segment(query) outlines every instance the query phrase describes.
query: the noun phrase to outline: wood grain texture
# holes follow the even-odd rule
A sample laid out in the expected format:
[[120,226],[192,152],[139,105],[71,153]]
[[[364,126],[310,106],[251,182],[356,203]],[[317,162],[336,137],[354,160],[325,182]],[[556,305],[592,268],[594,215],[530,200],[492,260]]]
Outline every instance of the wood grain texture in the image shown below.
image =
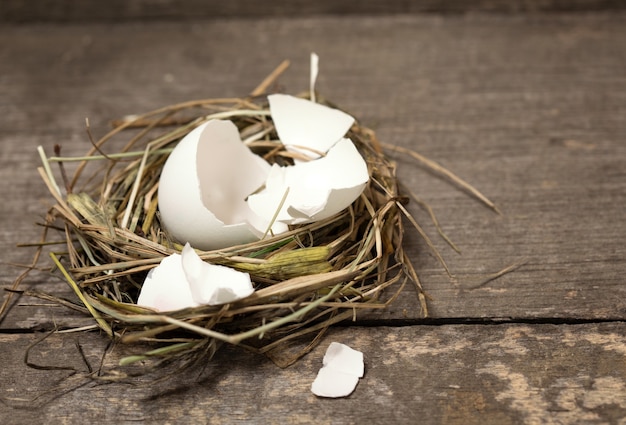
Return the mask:
[[[401,180],[434,208],[443,228],[463,251],[458,256],[438,238],[426,214],[415,207],[411,208],[444,255],[455,278],[450,279],[414,232],[407,231],[408,246],[431,298],[431,314],[433,318],[592,319],[624,319],[626,300],[623,279],[626,228],[623,221],[626,119],[623,112],[626,96],[624,40],[626,16],[597,14],[581,17],[563,16],[507,17],[482,16],[462,17],[316,18],[312,19],[110,25],[29,26],[0,29],[2,42],[0,133],[3,143],[0,188],[3,198],[1,247],[4,263],[30,261],[27,251],[14,249],[15,243],[35,240],[39,234],[33,223],[41,219],[50,200],[36,173],[38,144],[50,152],[54,143],[61,143],[66,154],[81,154],[89,148],[83,121],[88,116],[95,136],[104,134],[113,118],[199,97],[239,96],[250,91],[283,58],[293,59],[292,67],[280,80],[280,89],[296,93],[307,85],[308,51],[317,51],[323,59],[319,90],[377,131],[381,140],[417,150],[465,178],[497,203],[503,212],[501,217],[419,168],[412,161],[397,154]],[[420,317],[414,293],[408,290],[398,303],[375,318],[412,320]],[[488,275],[521,260],[528,261],[522,268],[478,289],[467,290]],[[59,280],[41,273],[28,285],[57,293],[69,292]],[[49,314],[41,305],[35,312],[24,310],[9,326]],[[8,284],[19,270],[3,266],[1,280]],[[254,41],[246,34],[259,34]]]
[[401,0],[372,1],[368,0],[345,0],[323,1],[293,0],[274,0],[270,2],[260,2],[253,0],[235,0],[226,2],[218,0],[162,0],[158,1],[134,0],[111,0],[104,2],[93,0],[64,0],[46,1],[4,0],[0,5],[0,21],[17,23],[32,22],[64,22],[148,20],[184,20],[193,19],[281,17],[304,17],[314,15],[347,15],[428,13],[447,14],[473,13],[478,12],[501,13],[582,12],[616,10],[624,10],[625,4],[618,0],[482,0],[471,1],[455,0],[450,1],[426,0],[409,1]]
[[[324,342],[299,363],[287,369],[280,369],[264,358],[232,347],[224,347],[209,364],[155,385],[147,378],[136,378],[126,383],[96,383],[84,378],[87,368],[75,346],[80,343],[89,362],[96,371],[104,350],[102,338],[96,334],[53,335],[32,349],[29,360],[41,366],[70,366],[79,372],[68,378],[69,372],[34,370],[19,363],[25,349],[42,335],[0,335],[0,343],[6,348],[0,351],[0,364],[12,364],[13,368],[4,368],[0,391],[4,406],[0,411],[0,421],[4,424],[30,423],[35,417],[48,423],[170,423],[227,424],[246,423],[291,424],[306,423],[329,424],[384,423],[409,424],[508,424],[619,423],[626,418],[626,341],[622,324],[592,324],[579,326],[525,325],[420,326],[397,328],[338,328],[333,330]],[[310,385],[321,365],[324,352],[331,341],[338,341],[364,352],[366,371],[353,394],[343,399],[321,399],[310,393]],[[115,364],[129,348],[119,347],[105,356],[105,368]]]

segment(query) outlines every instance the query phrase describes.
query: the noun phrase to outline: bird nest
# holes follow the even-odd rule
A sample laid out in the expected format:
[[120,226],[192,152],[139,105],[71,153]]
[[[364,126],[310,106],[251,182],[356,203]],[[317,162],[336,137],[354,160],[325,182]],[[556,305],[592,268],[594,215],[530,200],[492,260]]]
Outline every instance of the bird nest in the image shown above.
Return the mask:
[[[145,344],[139,354],[124,359],[123,364],[149,358],[206,358],[222,343],[237,344],[268,355],[282,367],[290,364],[313,347],[328,327],[339,322],[357,318],[361,311],[386,308],[410,282],[417,288],[416,305],[424,316],[428,315],[425,296],[414,268],[403,247],[406,217],[415,229],[421,229],[405,208],[408,198],[401,191],[394,161],[388,158],[372,130],[356,122],[345,136],[351,139],[366,162],[370,178],[360,197],[341,213],[322,221],[291,226],[286,233],[270,235],[251,243],[210,251],[197,251],[202,260],[249,273],[255,290],[251,296],[223,305],[206,305],[163,313],[136,305],[146,274],[166,257],[183,249],[161,225],[157,204],[160,172],[173,147],[190,131],[210,119],[231,119],[249,148],[270,163],[289,164],[294,156],[279,141],[271,118],[265,93],[279,72],[275,72],[247,98],[213,99],[185,102],[114,122],[113,130],[99,140],[92,140],[93,146],[84,157],[49,157],[40,151],[44,165],[38,170],[56,203],[49,211],[45,225],[47,231],[61,230],[66,242],[63,252],[50,253],[54,263],[80,300],[80,309],[92,315],[98,327],[113,339],[125,343],[154,343],[158,347],[145,352]],[[51,167],[59,165],[62,179],[56,179]],[[69,177],[65,167],[71,162],[75,172]],[[300,343],[298,350],[289,349],[296,340]]]

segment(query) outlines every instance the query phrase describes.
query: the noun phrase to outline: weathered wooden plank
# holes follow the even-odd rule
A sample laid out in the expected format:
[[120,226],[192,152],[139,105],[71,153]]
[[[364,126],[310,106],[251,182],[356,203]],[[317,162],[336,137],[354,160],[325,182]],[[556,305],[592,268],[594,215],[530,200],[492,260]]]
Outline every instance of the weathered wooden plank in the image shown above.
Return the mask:
[[[77,341],[92,367],[97,370],[104,348],[103,339],[95,334],[52,336],[33,348],[29,360],[39,365],[73,367],[80,372],[65,380],[69,371],[45,371],[31,369],[19,363],[27,347],[42,335],[0,335],[0,363],[4,365],[0,389],[4,407],[0,409],[0,421],[4,424],[40,422],[55,423],[191,423],[316,423],[351,424],[355,423],[494,424],[621,423],[626,417],[626,340],[621,323],[568,326],[484,325],[392,328],[335,328],[324,342],[301,361],[286,369],[280,369],[264,358],[232,347],[224,347],[209,364],[156,385],[139,377],[128,383],[94,384],[82,378],[87,368],[76,348]],[[365,353],[366,373],[349,398],[333,400],[317,398],[308,390],[322,362],[323,353],[331,341],[342,342]],[[105,366],[114,365],[127,349],[120,346],[105,356]]]
[[215,0],[168,0],[156,2],[112,0],[107,2],[67,0],[51,2],[30,2],[22,0],[4,0],[0,6],[0,21],[17,22],[48,21],[48,22],[126,20],[183,19],[203,19],[280,16],[284,17],[326,14],[341,15],[421,13],[440,13],[444,14],[478,12],[516,13],[541,12],[585,12],[603,10],[624,10],[624,4],[617,0],[577,0],[573,1],[555,0],[484,0],[469,2],[459,0],[442,2],[435,0],[422,0],[409,2],[402,0],[389,0],[382,2],[374,2],[366,0],[341,0],[329,1],[281,0],[262,3],[252,0],[239,0],[226,2]]
[[[626,311],[623,280],[626,227],[623,222],[626,118],[623,112],[626,96],[624,40],[626,14],[596,14],[580,16],[476,16],[454,17],[412,16],[246,20],[135,24],[99,24],[59,26],[34,25],[0,28],[0,137],[3,142],[0,172],[1,216],[0,248],[3,263],[30,261],[28,252],[13,249],[16,242],[37,239],[34,222],[41,219],[49,200],[36,172],[36,145],[43,144],[49,152],[56,142],[69,154],[83,153],[89,147],[83,124],[88,116],[96,136],[105,133],[109,119],[193,98],[243,95],[253,88],[274,66],[287,57],[294,62],[279,84],[291,93],[307,87],[308,52],[315,49],[322,57],[319,90],[377,130],[380,140],[415,149],[453,170],[495,200],[504,213],[500,217],[414,166],[399,154],[401,179],[434,208],[444,229],[464,252],[459,256],[437,239],[432,226],[425,226],[447,260],[456,280],[449,279],[418,237],[408,235],[409,249],[431,298],[431,315],[436,318],[623,318]],[[4,328],[37,327],[50,311],[49,307],[15,308]],[[420,317],[411,291],[389,310],[376,318],[397,319]],[[526,266],[479,289],[465,291],[490,273],[525,258]],[[29,286],[58,293],[69,293],[62,281],[36,275]],[[3,266],[0,271],[3,286],[9,284],[19,270]],[[427,215],[414,209],[421,222],[428,223]]]
[[[337,18],[201,21],[190,24],[32,26],[0,28],[0,136],[2,147],[0,228],[1,282],[6,286],[19,271],[5,264],[30,261],[29,253],[14,249],[14,243],[37,238],[34,222],[41,219],[48,198],[35,172],[35,146],[61,143],[68,154],[87,150],[82,121],[88,115],[95,133],[102,134],[111,118],[197,97],[237,96],[248,91],[285,57],[293,60],[292,69],[280,81],[289,92],[306,88],[307,53],[315,49],[322,57],[321,91],[376,128],[382,141],[416,149],[456,171],[496,201],[505,214],[496,216],[398,156],[403,180],[434,207],[443,226],[464,252],[458,256],[436,239],[457,279],[450,282],[419,239],[409,234],[409,247],[429,293],[435,319],[511,318],[527,320],[624,318],[624,240],[625,100],[624,15],[513,16]],[[75,367],[79,372],[67,380],[68,371],[37,371],[20,364],[26,349],[42,335],[6,331],[83,325],[88,322],[60,308],[23,298],[2,325],[0,359],[2,365],[0,423],[75,422],[322,423],[394,422],[399,423],[620,423],[626,416],[623,322],[579,325],[459,325],[333,329],[320,346],[293,367],[281,371],[266,359],[226,346],[204,370],[198,369],[167,382],[99,385],[83,380],[86,367],[74,343],[78,340],[90,364],[97,368],[107,340],[96,334],[53,335],[33,349],[31,359],[38,364]],[[349,399],[329,401],[315,398],[308,390],[327,344],[334,339],[364,351],[368,370]],[[411,291],[374,320],[417,318]],[[478,289],[465,290],[488,274],[522,258],[528,259],[524,268]],[[41,271],[23,286],[68,295],[65,283]],[[119,347],[105,357],[105,365],[114,365],[130,348]],[[427,216],[415,209],[422,223]]]

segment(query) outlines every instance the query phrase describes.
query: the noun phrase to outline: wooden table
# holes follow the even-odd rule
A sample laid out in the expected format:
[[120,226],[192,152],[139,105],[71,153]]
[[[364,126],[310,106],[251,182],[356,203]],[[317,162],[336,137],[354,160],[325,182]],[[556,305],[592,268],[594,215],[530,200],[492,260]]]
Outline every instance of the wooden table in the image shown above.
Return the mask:
[[[96,368],[106,350],[105,365],[112,365],[131,349],[120,345],[107,351],[108,338],[96,332],[54,333],[31,349],[28,360],[37,365],[70,367],[76,370],[38,370],[23,363],[28,347],[52,330],[91,325],[90,318],[27,296],[17,299],[0,325],[0,423],[391,423],[507,424],[512,423],[625,423],[626,419],[626,221],[626,14],[623,10],[508,14],[490,14],[480,11],[460,14],[318,15],[211,19],[208,12],[198,20],[182,15],[170,20],[101,20],[82,15],[70,22],[6,23],[0,25],[0,196],[1,285],[9,287],[33,252],[15,245],[39,239],[37,226],[51,201],[35,170],[39,163],[36,148],[41,144],[49,153],[57,142],[66,154],[83,154],[89,147],[84,118],[97,136],[107,132],[109,120],[185,100],[245,95],[285,58],[292,66],[278,81],[283,91],[296,94],[308,87],[308,55],[313,50],[322,58],[318,90],[375,130],[383,142],[414,149],[458,174],[492,199],[503,212],[500,216],[397,153],[401,180],[432,206],[444,230],[463,251],[458,255],[439,238],[426,213],[415,205],[411,209],[443,254],[454,276],[449,278],[418,236],[410,232],[407,244],[429,297],[430,317],[423,319],[414,290],[408,289],[387,311],[332,329],[318,347],[293,366],[282,370],[265,358],[234,347],[223,347],[208,365],[159,383],[144,377],[127,384],[103,384],[84,379],[89,367]],[[316,398],[309,390],[329,342],[340,341],[364,352],[367,371],[351,397],[333,400]],[[20,287],[71,297],[71,291],[63,281],[44,270],[32,274]],[[491,274],[518,262],[522,267],[476,288]]]

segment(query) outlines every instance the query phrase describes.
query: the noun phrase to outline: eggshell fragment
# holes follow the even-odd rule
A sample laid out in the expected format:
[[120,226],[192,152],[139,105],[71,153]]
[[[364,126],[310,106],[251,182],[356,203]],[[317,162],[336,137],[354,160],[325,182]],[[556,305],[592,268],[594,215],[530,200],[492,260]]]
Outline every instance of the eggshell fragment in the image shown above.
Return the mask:
[[350,139],[342,139],[328,151],[326,156],[315,160],[285,167],[272,166],[264,190],[248,197],[248,203],[253,211],[259,216],[272,217],[285,193],[289,192],[275,220],[287,224],[298,224],[321,220],[333,216],[349,206],[360,195],[369,179],[367,165]]
[[253,241],[259,239],[259,234],[246,223],[249,221],[255,222],[257,227],[263,227],[268,221],[255,216],[245,202],[247,196],[263,185],[270,169],[270,165],[260,157],[251,152],[241,141],[237,128],[231,121],[211,120],[199,126],[182,139],[168,158],[162,170],[159,185],[158,199],[161,222],[171,235],[181,243],[189,242],[194,247],[205,250],[217,249]]
[[288,149],[300,152],[312,158],[321,157],[315,151],[324,153],[328,151],[336,142],[343,138],[354,122],[354,118],[346,113],[305,99],[283,94],[273,94],[268,97],[271,115],[280,140]]
[[326,352],[323,361],[323,366],[319,371],[311,387],[311,391],[316,395],[322,397],[330,397],[335,398],[348,396],[354,391],[359,380],[364,374],[364,370],[363,353],[353,349],[344,344],[336,342],[332,342]]
[[158,311],[171,311],[203,305],[218,305],[233,302],[251,295],[254,291],[250,277],[248,273],[243,273],[227,267],[207,263],[201,260],[192,247],[187,242],[181,254],[175,253],[163,259],[159,265],[150,271],[144,282],[136,304],[142,306],[152,308]]

